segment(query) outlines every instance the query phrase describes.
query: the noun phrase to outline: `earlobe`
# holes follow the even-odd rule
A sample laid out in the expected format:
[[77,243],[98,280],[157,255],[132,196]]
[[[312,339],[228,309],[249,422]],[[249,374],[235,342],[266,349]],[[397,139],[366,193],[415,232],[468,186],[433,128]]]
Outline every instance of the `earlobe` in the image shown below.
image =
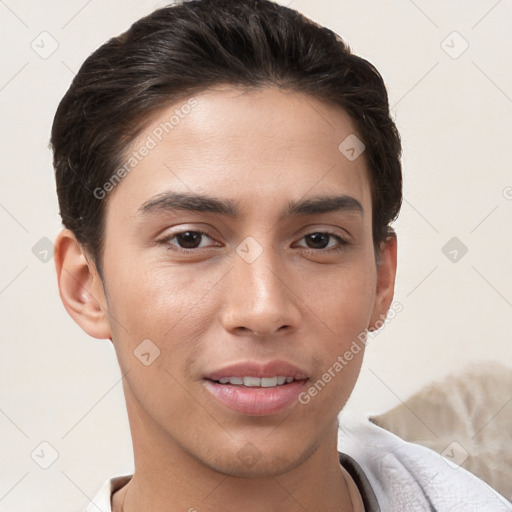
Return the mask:
[[55,262],[60,296],[64,306],[69,314],[82,329],[91,336],[101,339],[108,339],[111,334],[106,301],[102,281],[92,259],[86,257],[74,234],[69,229],[64,229],[58,236],[55,243]]
[[377,283],[374,307],[368,328],[369,331],[374,331],[379,329],[383,324],[393,299],[397,264],[397,237],[393,231],[381,245],[380,257],[377,267]]

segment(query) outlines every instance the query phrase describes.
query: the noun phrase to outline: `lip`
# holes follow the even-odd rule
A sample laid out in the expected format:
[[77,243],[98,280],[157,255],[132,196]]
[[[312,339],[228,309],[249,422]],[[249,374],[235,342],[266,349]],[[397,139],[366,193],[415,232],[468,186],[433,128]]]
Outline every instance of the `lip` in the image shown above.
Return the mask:
[[211,380],[219,380],[228,377],[240,377],[249,376],[261,378],[267,378],[277,376],[293,377],[298,380],[307,379],[308,375],[305,371],[283,360],[275,360],[265,363],[260,363],[253,361],[249,361],[232,364],[211,372],[205,378]]
[[[309,380],[306,372],[291,364],[280,360],[276,360],[265,363],[259,363],[252,361],[233,364],[211,372],[204,379],[204,383],[207,390],[222,404],[233,410],[242,414],[254,416],[266,416],[276,414],[291,407],[297,402],[298,396]],[[248,376],[261,378],[279,376],[292,377],[296,380],[288,384],[272,387],[246,387],[220,383],[214,381],[228,377],[243,377]]]

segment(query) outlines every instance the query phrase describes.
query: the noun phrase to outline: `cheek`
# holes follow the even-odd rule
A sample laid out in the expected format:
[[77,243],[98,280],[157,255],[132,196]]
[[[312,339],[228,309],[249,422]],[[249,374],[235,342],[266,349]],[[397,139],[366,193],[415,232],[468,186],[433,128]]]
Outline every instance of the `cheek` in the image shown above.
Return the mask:
[[176,266],[157,264],[143,264],[124,266],[119,264],[108,273],[107,299],[113,336],[120,365],[125,370],[133,369],[140,370],[140,362],[134,357],[139,351],[148,352],[144,349],[145,345],[158,356],[152,366],[170,368],[175,372],[185,370],[183,361],[200,352],[200,342],[215,317],[213,295],[210,293],[223,274],[215,269],[210,272],[202,272],[198,279],[198,273],[185,270]]
[[[337,405],[334,409],[342,407],[353,389],[359,373],[364,353],[366,330],[369,324],[374,304],[376,279],[370,263],[351,265],[350,272],[341,270],[328,278],[316,282],[320,286],[306,288],[310,298],[310,304],[316,318],[320,342],[316,351],[321,360],[315,380],[317,389],[312,391],[313,397],[322,390],[323,400]],[[329,389],[323,392],[324,387]]]
[[341,343],[347,343],[347,336],[356,336],[368,326],[373,308],[375,297],[376,277],[374,269],[371,264],[362,260],[358,262],[353,262],[349,265],[318,274],[316,278],[303,280],[301,295],[317,316],[331,331],[330,339],[334,339]]
[[223,275],[218,271],[201,272],[199,279],[197,272],[166,264],[147,264],[141,263],[141,265],[126,267],[117,266],[109,282],[108,292],[109,302],[109,313],[130,332],[135,332],[147,336],[151,334],[159,337],[169,332],[170,329],[179,329],[180,324],[197,320],[198,310],[203,306],[204,299]]
[[155,264],[146,266],[141,264],[139,268],[118,265],[112,273],[108,290],[108,298],[115,348],[120,367],[126,376],[131,403],[143,404],[139,414],[148,413],[162,424],[176,423],[175,411],[180,410],[180,422],[186,422],[187,417],[199,414],[201,409],[190,397],[183,384],[188,378],[186,361],[201,357],[201,343],[204,339],[204,333],[213,320],[211,300],[207,294],[218,279],[216,272],[206,273],[199,279],[196,272],[185,272],[177,267],[172,267]]

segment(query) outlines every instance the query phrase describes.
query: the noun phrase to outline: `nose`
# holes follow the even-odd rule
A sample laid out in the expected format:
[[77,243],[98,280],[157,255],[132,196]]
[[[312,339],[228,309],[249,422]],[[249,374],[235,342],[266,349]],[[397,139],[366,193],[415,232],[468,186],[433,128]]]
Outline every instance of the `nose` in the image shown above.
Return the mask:
[[298,329],[301,320],[300,307],[301,299],[297,293],[297,280],[293,279],[290,272],[285,272],[282,264],[272,252],[272,248],[266,248],[255,261],[249,262],[235,254],[234,261],[234,268],[229,272],[224,305],[222,312],[222,322],[225,329],[232,334],[271,337],[280,334],[293,332]]

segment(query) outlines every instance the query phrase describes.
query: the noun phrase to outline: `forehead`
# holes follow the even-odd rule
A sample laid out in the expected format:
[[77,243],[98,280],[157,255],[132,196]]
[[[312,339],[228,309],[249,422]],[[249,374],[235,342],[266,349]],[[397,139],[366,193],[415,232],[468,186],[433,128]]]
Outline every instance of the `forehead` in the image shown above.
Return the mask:
[[179,103],[163,108],[152,116],[144,129],[126,152],[125,161],[137,155],[137,160],[112,195],[124,196],[121,201],[140,205],[150,197],[159,194],[165,189],[227,197],[235,196],[241,204],[258,201],[297,199],[307,194],[345,193],[354,196],[370,210],[370,194],[367,168],[363,152],[358,159],[345,150],[356,142],[355,152],[362,149],[356,144],[360,139],[354,122],[344,110],[305,94],[279,89],[275,87],[252,89],[223,86],[205,91]]

